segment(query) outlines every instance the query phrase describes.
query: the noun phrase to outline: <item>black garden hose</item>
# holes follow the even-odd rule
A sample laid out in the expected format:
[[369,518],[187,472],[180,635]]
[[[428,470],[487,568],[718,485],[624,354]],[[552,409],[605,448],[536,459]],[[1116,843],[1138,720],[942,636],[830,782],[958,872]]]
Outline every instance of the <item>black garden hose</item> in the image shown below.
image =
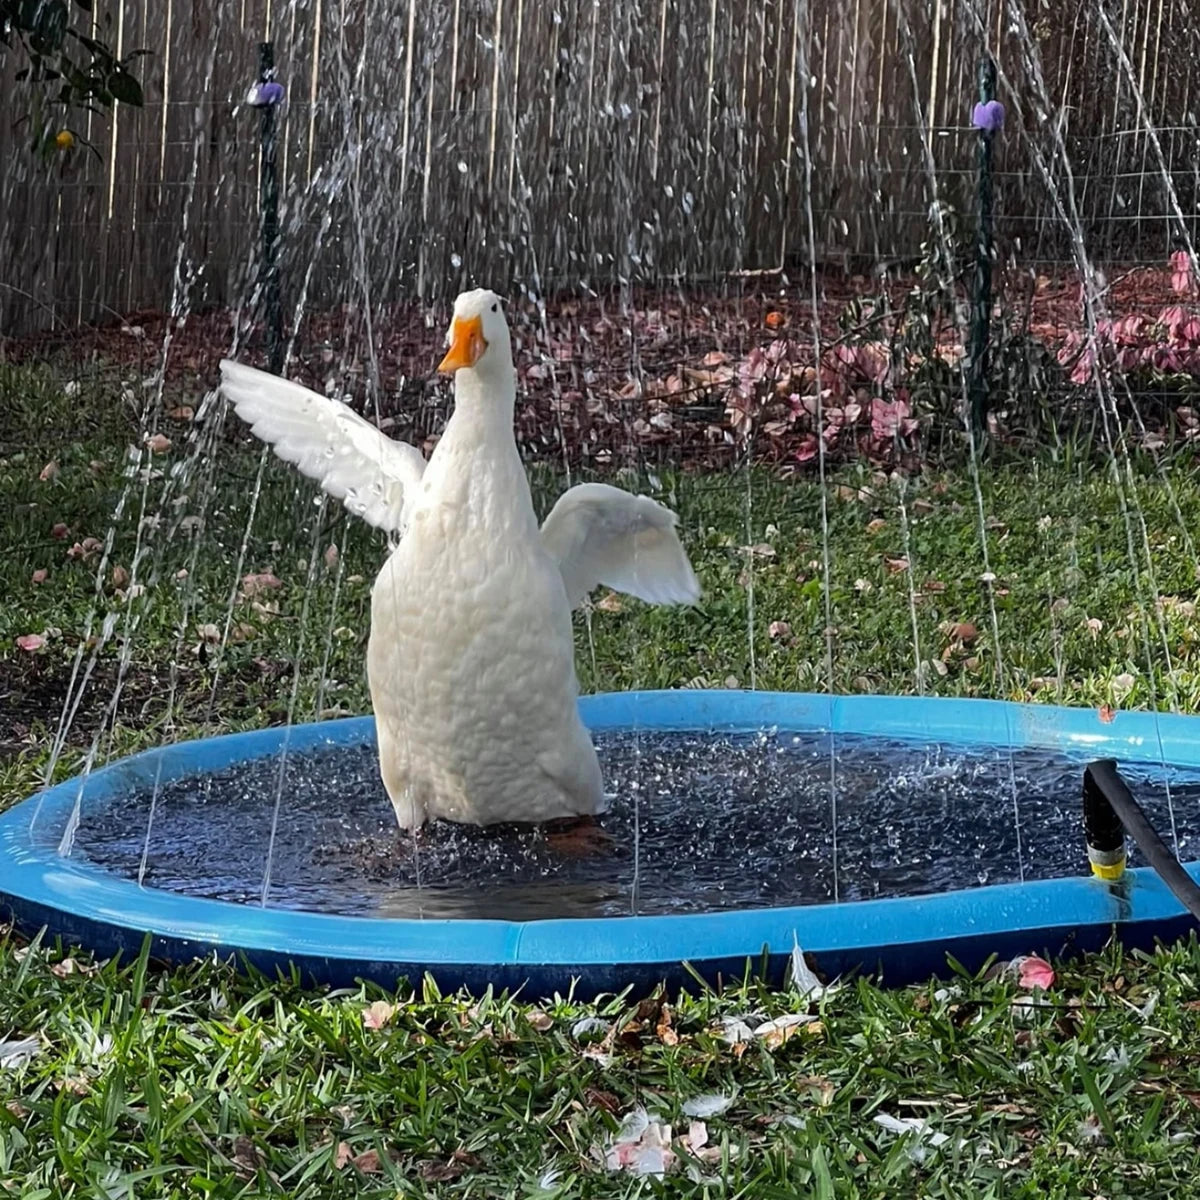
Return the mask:
[[1104,879],[1119,879],[1125,866],[1124,834],[1131,836],[1148,862],[1188,912],[1200,921],[1200,888],[1163,841],[1119,774],[1115,760],[1103,759],[1092,762],[1085,768],[1083,790],[1084,823],[1090,861],[1094,873]]

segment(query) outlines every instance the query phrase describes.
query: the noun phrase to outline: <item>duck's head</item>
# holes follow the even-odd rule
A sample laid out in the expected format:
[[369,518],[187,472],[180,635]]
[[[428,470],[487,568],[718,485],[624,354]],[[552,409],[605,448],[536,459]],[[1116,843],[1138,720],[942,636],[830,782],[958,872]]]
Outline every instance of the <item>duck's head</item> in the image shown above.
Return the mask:
[[448,350],[437,370],[451,375],[462,369],[469,369],[486,376],[494,371],[511,373],[513,367],[510,334],[500,298],[488,289],[477,289],[459,295],[455,301],[452,320],[446,336]]

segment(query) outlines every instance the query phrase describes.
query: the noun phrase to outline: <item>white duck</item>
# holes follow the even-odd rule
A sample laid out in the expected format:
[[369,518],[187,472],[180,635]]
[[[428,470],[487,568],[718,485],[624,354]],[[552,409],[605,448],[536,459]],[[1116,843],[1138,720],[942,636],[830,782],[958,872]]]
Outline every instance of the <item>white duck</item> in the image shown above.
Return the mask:
[[580,484],[563,493],[539,530],[513,431],[516,384],[508,326],[497,295],[481,289],[458,296],[440,370],[455,375],[455,409],[428,463],[414,447],[391,440],[342,404],[299,385],[228,360],[221,362],[223,391],[255,434],[371,524],[402,537],[374,582],[368,657],[369,684],[376,721],[381,774],[402,830],[416,830],[430,817],[480,825],[593,817],[607,807],[596,752],[578,713],[571,611],[600,583],[652,603],[696,603],[701,591],[675,530],[676,516],[657,502],[602,484]]

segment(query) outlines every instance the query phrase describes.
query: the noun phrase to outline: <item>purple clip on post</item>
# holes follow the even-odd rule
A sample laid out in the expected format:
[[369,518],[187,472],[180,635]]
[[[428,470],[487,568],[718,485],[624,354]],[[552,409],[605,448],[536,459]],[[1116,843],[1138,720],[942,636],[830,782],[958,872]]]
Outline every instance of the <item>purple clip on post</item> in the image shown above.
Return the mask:
[[249,90],[246,100],[247,104],[254,107],[266,107],[280,104],[284,100],[285,90],[283,85],[276,81],[271,80],[263,82],[256,82]]
[[1005,116],[1005,108],[999,101],[992,100],[985,102],[977,103],[974,107],[972,114],[972,125],[980,131],[991,134],[995,134],[1003,128]]

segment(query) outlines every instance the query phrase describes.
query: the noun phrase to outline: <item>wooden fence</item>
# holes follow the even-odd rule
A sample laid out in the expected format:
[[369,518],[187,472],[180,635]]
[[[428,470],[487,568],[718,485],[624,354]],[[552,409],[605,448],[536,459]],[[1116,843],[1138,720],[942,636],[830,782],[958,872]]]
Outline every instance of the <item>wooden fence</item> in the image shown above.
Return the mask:
[[[171,310],[233,304],[250,296],[257,253],[258,115],[243,104],[263,38],[271,40],[288,98],[281,125],[283,276],[288,307],[446,296],[469,282],[587,285],[726,277],[729,272],[808,261],[907,257],[928,237],[932,189],[970,216],[976,136],[968,126],[981,51],[995,51],[1008,121],[997,155],[1002,246],[1029,262],[1068,256],[1076,217],[1091,254],[1162,259],[1200,199],[1197,134],[1189,108],[1200,51],[1200,23],[1192,0],[1090,0],[1046,7],[1035,0],[359,0],[109,0],[112,39],[123,51],[142,46],[146,104],[81,126],[95,153],[78,149],[46,166],[29,154],[24,128],[0,127],[0,330],[11,333],[149,307]],[[0,78],[0,111],[16,115],[28,104],[9,51]]]

